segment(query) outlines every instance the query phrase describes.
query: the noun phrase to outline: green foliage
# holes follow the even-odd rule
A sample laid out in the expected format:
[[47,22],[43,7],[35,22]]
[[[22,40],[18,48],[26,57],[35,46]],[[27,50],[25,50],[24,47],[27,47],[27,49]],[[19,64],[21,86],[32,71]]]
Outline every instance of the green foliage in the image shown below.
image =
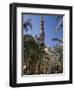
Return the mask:
[[59,61],[62,62],[63,58],[63,46],[58,45],[57,44],[54,48],[56,52],[59,57]]
[[[30,67],[28,67],[28,70],[30,70],[31,71],[31,74],[35,73],[35,70],[33,70],[33,66],[34,66],[34,69],[35,69],[35,65],[38,63],[40,64],[43,56],[45,53],[42,48],[36,43],[33,37],[29,35],[24,36],[24,61],[25,63],[30,62],[30,65],[29,65]],[[28,73],[29,74],[30,72]],[[32,66],[32,65],[34,65]],[[34,71],[34,72],[33,72]]]

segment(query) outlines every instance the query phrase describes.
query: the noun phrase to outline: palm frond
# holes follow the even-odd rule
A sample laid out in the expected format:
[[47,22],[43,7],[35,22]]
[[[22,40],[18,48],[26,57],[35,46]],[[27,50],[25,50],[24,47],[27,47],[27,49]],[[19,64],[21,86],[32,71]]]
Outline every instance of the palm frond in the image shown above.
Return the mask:
[[63,43],[63,40],[61,39],[55,38],[51,39],[54,41],[59,41],[57,42]]
[[30,29],[28,28],[32,29],[32,21],[33,20],[29,19],[26,21],[25,22],[23,25],[26,32]]

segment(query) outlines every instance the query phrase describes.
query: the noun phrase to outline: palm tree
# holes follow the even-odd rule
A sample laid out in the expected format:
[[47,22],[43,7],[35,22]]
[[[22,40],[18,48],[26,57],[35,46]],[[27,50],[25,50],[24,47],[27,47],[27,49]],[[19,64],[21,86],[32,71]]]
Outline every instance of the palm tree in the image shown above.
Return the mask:
[[[61,65],[61,71],[58,72],[62,72],[63,70],[63,48],[62,43],[63,45],[63,40],[60,38],[59,38],[56,37],[51,40],[59,42],[54,48],[54,49],[56,53],[57,56],[58,54],[58,63],[62,64]],[[57,33],[60,33],[60,31],[63,31],[63,17],[59,16],[56,17],[57,25],[58,26],[56,26],[54,31]]]
[[[24,61],[26,64],[27,65],[28,65],[26,73],[27,74],[35,74],[35,69],[36,63],[37,65],[39,61],[39,65],[41,60],[42,60],[43,54],[44,52],[43,51],[35,41],[33,37],[30,35],[25,35],[24,38],[24,49],[25,47],[24,52]],[[27,63],[28,61],[28,64]],[[29,73],[27,73],[27,72],[28,72]],[[25,74],[25,73],[24,72],[24,74]]]

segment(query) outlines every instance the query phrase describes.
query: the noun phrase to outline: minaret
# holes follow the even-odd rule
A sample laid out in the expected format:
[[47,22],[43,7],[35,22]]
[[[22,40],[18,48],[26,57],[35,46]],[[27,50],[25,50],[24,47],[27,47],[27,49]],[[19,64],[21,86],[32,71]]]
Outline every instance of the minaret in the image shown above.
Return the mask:
[[42,15],[40,23],[40,43],[43,47],[44,45],[45,34],[44,31],[44,19]]

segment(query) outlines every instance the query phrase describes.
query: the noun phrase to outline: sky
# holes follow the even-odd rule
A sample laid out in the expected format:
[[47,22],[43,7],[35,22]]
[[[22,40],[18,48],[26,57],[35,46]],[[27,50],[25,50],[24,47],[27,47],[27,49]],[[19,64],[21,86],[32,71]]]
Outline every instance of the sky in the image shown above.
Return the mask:
[[[51,40],[54,38],[61,38],[62,40],[63,36],[63,27],[61,31],[56,33],[55,30],[55,29],[58,24],[57,20],[56,19],[57,15],[49,15],[51,14],[47,15],[43,15],[29,14],[24,14],[22,15],[23,19],[23,25],[24,23],[24,22],[28,20],[28,19],[32,19],[32,31],[29,27],[28,33],[27,31],[26,34],[29,34],[35,37],[36,35],[39,36],[40,32],[40,24],[41,16],[43,16],[44,20],[44,26],[45,38],[45,42],[44,40],[45,45],[49,47],[49,46],[52,47],[57,46],[55,45],[59,43],[58,42]],[[23,34],[25,34],[25,31],[23,26]],[[60,17],[63,18],[62,14]]]

